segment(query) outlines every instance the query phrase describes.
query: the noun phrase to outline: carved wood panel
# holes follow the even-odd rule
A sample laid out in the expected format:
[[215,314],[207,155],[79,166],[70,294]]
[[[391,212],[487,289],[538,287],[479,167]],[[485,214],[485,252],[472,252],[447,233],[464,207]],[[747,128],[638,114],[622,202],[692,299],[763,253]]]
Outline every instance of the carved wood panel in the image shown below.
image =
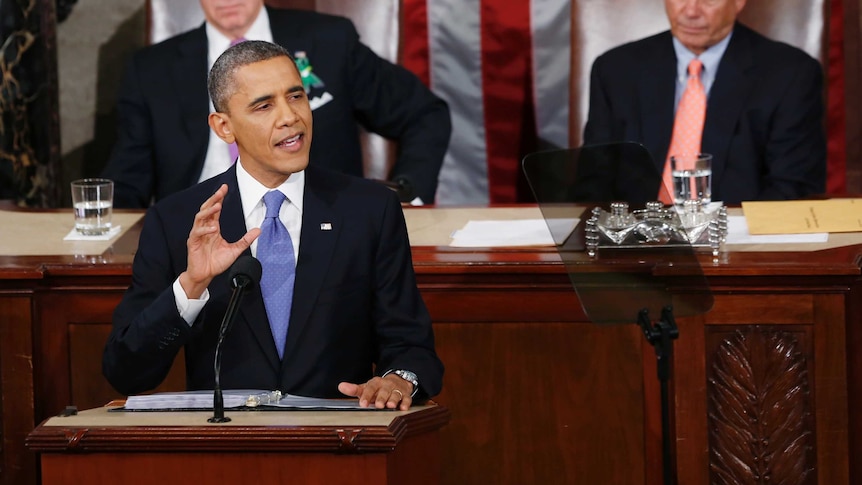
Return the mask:
[[710,483],[720,485],[760,484],[775,483],[791,485],[816,484],[816,458],[814,450],[815,438],[812,388],[808,346],[808,335],[804,330],[795,332],[786,326],[747,326],[726,333],[712,356],[712,363],[707,370],[709,386],[708,397],[709,444],[710,452]]

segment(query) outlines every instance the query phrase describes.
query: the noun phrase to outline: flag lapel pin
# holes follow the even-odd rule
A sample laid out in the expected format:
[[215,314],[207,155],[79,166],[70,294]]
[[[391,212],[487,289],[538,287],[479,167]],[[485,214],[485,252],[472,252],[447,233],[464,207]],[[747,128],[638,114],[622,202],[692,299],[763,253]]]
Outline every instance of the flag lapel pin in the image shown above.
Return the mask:
[[329,222],[324,222],[320,224],[320,230],[325,231],[331,231],[332,229],[332,224]]

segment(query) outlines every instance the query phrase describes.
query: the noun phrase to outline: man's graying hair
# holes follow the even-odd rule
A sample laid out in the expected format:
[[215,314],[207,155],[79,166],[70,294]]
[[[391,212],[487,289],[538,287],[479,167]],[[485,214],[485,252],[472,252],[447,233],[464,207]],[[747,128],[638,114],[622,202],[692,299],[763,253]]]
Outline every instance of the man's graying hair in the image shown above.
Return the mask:
[[287,50],[278,45],[263,41],[244,41],[228,48],[215,62],[208,75],[208,90],[216,112],[227,113],[228,98],[233,94],[235,88],[233,76],[240,67],[282,56],[286,57],[294,62],[292,57]]

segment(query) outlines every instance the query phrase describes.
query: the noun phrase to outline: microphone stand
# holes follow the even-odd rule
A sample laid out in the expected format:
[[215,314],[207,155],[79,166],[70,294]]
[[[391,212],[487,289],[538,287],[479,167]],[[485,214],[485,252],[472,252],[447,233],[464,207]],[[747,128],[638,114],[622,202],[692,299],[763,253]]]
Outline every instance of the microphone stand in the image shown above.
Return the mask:
[[231,418],[225,416],[223,396],[222,390],[220,384],[220,374],[222,350],[222,344],[238,308],[240,300],[244,291],[251,281],[249,277],[240,273],[232,281],[234,288],[221,324],[215,350],[214,367],[214,386],[213,407],[214,415],[207,420],[209,423],[223,423],[230,422]]
[[660,320],[654,324],[649,320],[648,309],[642,309],[638,315],[638,324],[641,328],[648,342],[654,347],[657,358],[657,372],[660,383],[661,405],[663,479],[664,485],[676,485],[677,481],[676,471],[673,466],[673,450],[671,445],[670,426],[670,411],[668,382],[670,378],[673,349],[673,340],[679,337],[679,331],[674,319],[671,306],[665,306],[662,310]]

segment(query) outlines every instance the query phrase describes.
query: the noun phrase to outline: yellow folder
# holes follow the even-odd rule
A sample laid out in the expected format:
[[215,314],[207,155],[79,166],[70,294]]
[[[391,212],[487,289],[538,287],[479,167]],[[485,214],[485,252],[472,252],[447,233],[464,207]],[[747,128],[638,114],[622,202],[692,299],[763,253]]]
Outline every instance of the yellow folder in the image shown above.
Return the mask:
[[862,231],[862,198],[848,198],[846,199],[742,202],[742,206],[750,234],[779,234],[857,232]]

